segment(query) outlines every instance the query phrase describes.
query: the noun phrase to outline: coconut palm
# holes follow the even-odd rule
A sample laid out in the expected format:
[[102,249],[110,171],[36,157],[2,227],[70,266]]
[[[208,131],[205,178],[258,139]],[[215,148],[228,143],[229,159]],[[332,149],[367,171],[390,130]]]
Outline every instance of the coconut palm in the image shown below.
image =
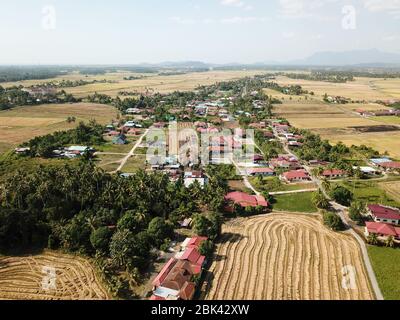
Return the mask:
[[374,245],[378,245],[379,243],[379,242],[378,238],[376,234],[373,233],[369,235],[367,240],[369,244]]
[[389,236],[386,240],[386,247],[393,248],[394,248],[395,245],[394,238],[393,236]]

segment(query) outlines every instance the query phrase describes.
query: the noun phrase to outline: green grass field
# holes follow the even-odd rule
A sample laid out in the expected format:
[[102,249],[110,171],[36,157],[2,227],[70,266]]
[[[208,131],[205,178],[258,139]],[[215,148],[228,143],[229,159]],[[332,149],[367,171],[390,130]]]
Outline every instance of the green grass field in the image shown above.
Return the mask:
[[400,273],[400,249],[395,249],[382,247],[368,246],[368,251],[374,271],[376,275],[378,283],[385,299],[386,300],[400,300],[400,277],[398,276]]
[[146,167],[146,156],[144,155],[134,155],[127,161],[126,165],[122,168],[122,172],[127,173],[133,173],[141,169],[145,169]]
[[339,182],[340,185],[342,185],[350,190],[354,193],[355,199],[359,200],[366,203],[377,203],[392,206],[400,206],[400,203],[391,198],[389,194],[386,193],[383,189],[379,187],[378,183],[373,181],[359,181],[351,182],[348,181],[344,182]]
[[313,192],[305,192],[307,193],[288,194],[284,195],[280,195],[274,196],[273,209],[279,211],[296,212],[313,213],[318,211],[317,207],[312,203]]

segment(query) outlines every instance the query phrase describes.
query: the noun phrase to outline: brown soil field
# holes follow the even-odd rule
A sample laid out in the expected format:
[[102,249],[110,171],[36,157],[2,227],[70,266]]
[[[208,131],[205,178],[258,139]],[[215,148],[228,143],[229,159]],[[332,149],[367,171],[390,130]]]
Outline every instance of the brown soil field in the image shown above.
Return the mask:
[[[90,263],[85,259],[73,256],[47,251],[39,255],[18,257],[0,257],[0,299],[13,300],[106,300],[110,299],[109,295],[103,287]],[[56,272],[56,276],[54,286],[47,287],[42,284],[47,274],[43,268],[54,268]]]
[[182,75],[164,76],[151,76],[137,80],[120,80],[116,83],[108,84],[96,84],[71,88],[66,88],[66,91],[78,97],[83,97],[96,92],[106,94],[112,96],[117,96],[119,91],[132,91],[145,92],[147,89],[154,92],[167,93],[179,90],[180,91],[189,91],[194,89],[199,85],[210,85],[221,81],[238,79],[247,76],[253,76],[264,72],[260,71],[211,71],[209,72],[202,72],[190,73]]
[[[275,112],[281,116],[289,120],[294,127],[305,129],[309,129],[333,143],[344,142],[347,146],[364,144],[377,150],[383,153],[387,151],[393,157],[400,158],[400,132],[394,127],[388,132],[390,125],[396,125],[397,116],[395,120],[378,117],[368,118],[361,117],[353,112],[357,109],[376,110],[386,108],[375,104],[352,104],[342,105],[326,104],[312,100],[299,102],[289,101],[284,101],[283,104],[275,106]],[[363,127],[365,132],[361,132]]]
[[[74,128],[80,121],[87,121],[93,119],[102,124],[106,124],[117,117],[117,110],[113,107],[104,105],[87,103],[79,103],[77,104],[55,104],[32,106],[24,106],[4,111],[0,111],[0,138],[1,150],[5,151],[36,136],[44,135],[56,131]],[[77,122],[68,124],[66,120],[70,116],[75,116]]]
[[392,198],[396,200],[400,203],[400,181],[396,181],[392,182],[380,183],[379,186],[389,194]]
[[219,71],[197,72],[180,75],[173,75],[169,76],[153,74],[142,74],[143,78],[134,80],[124,80],[124,77],[141,75],[139,74],[121,72],[92,76],[87,77],[78,73],[74,73],[52,79],[40,80],[32,80],[4,83],[1,86],[6,87],[17,85],[29,86],[34,85],[39,85],[44,82],[66,80],[84,80],[88,81],[104,79],[114,81],[116,83],[102,83],[92,84],[70,88],[63,88],[66,92],[71,93],[78,97],[85,97],[96,92],[116,97],[119,91],[133,91],[144,92],[148,89],[155,92],[166,93],[177,90],[184,91],[192,90],[199,85],[210,85],[221,81],[238,79],[247,76],[251,76],[268,72],[264,70],[259,71],[257,70],[241,71]]
[[[208,274],[208,288],[206,296],[206,300],[228,300],[232,299],[267,300],[365,300],[375,299],[373,294],[357,241],[347,234],[333,232],[324,227],[320,219],[315,216],[294,214],[272,214],[246,218],[235,219],[223,225],[223,233],[217,245],[216,253]],[[355,273],[355,286],[351,289],[346,289],[342,286],[343,276],[342,271],[345,266],[353,266]]]
[[378,132],[360,133],[356,129],[346,128],[342,129],[334,128],[331,129],[318,129],[312,130],[316,133],[321,135],[324,139],[328,139],[330,142],[335,143],[342,142],[348,146],[355,145],[361,145],[363,144],[373,148],[382,153],[388,152],[391,156],[397,159],[400,159],[400,131],[388,132]]
[[276,81],[279,85],[301,85],[306,90],[314,92],[316,97],[320,98],[326,93],[329,95],[337,95],[358,100],[376,101],[380,99],[385,100],[391,98],[400,98],[400,79],[392,79],[388,80],[367,78],[358,78],[354,81],[345,83],[332,83],[320,81],[314,81],[295,79],[291,79],[284,76],[279,76]]

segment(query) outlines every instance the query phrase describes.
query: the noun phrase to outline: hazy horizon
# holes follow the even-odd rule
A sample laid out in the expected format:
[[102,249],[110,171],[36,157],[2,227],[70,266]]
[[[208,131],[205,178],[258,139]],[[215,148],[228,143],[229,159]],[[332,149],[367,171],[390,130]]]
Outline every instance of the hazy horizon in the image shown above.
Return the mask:
[[355,1],[333,0],[275,0],[271,1],[251,0],[176,0],[166,1],[154,0],[142,1],[134,0],[98,1],[94,4],[75,0],[66,1],[18,0],[0,4],[1,50],[0,65],[133,65],[171,61],[199,61],[218,64],[238,63],[247,64],[266,62],[282,62],[305,58],[317,52],[359,50],[377,48],[383,52],[400,53],[400,0],[359,0]]

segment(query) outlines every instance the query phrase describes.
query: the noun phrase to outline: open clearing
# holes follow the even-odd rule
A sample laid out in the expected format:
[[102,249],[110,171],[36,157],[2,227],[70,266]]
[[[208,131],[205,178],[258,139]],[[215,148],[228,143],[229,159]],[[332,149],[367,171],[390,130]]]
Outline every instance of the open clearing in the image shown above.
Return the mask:
[[133,80],[124,80],[124,77],[132,75],[137,76],[138,74],[120,72],[86,77],[78,73],[70,74],[53,79],[39,80],[32,80],[16,82],[3,83],[2,86],[7,87],[15,85],[22,85],[26,86],[35,85],[49,81],[70,80],[84,80],[88,81],[104,79],[114,81],[113,83],[99,83],[69,88],[62,88],[67,92],[72,94],[77,97],[86,97],[96,92],[116,97],[120,91],[145,92],[146,90],[163,93],[173,92],[177,90],[182,91],[187,91],[195,89],[199,85],[210,85],[220,81],[235,80],[247,76],[252,76],[265,73],[267,71],[251,70],[248,71],[242,70],[240,71],[219,71],[197,72],[170,76],[153,74],[143,74],[144,78]]
[[[44,135],[56,131],[74,128],[80,121],[87,121],[93,119],[102,124],[107,124],[113,119],[117,117],[117,112],[115,108],[110,106],[97,104],[85,103],[79,103],[77,104],[55,104],[32,106],[27,106],[17,107],[11,110],[0,111],[0,151],[5,151],[36,136]],[[68,124],[66,120],[70,116],[76,117],[76,122]]]
[[344,83],[334,83],[319,81],[311,81],[307,80],[293,79],[283,76],[278,76],[276,82],[281,85],[301,85],[306,90],[314,92],[316,97],[321,97],[326,93],[329,95],[341,96],[354,99],[352,100],[365,100],[369,101],[384,100],[391,98],[400,98],[400,79],[392,79],[384,80],[383,78],[379,79],[365,78],[355,78],[355,81]]
[[[109,299],[109,295],[98,279],[94,270],[89,262],[79,257],[46,251],[40,255],[17,257],[0,257],[0,299],[25,300],[104,300]],[[46,268],[54,268],[56,272],[56,277],[55,286],[43,287],[42,283],[47,275]]]
[[[232,299],[245,300],[306,300],[310,299],[355,300],[364,300],[375,299],[372,291],[357,241],[349,235],[333,232],[324,227],[320,220],[315,216],[292,214],[272,214],[246,218],[235,219],[223,226],[223,232],[220,240],[217,244],[217,248],[213,263],[210,268],[208,280],[209,288],[205,299],[212,300],[228,300]],[[351,289],[345,289],[342,285],[343,278],[342,271],[345,266],[353,266],[355,273],[355,286]]]
[[394,199],[400,204],[400,181],[395,181],[391,182],[380,183],[379,186],[379,187],[386,191],[387,194]]
[[359,104],[337,105],[330,104],[314,101],[284,101],[283,104],[275,106],[275,112],[281,116],[289,120],[293,126],[303,129],[309,129],[333,143],[344,142],[347,146],[364,144],[377,150],[382,153],[387,151],[393,157],[400,158],[400,128],[396,127],[397,116],[393,119],[389,119],[378,117],[370,118],[366,118],[356,115],[353,111],[358,108],[371,110],[384,109],[384,107],[373,104]]

